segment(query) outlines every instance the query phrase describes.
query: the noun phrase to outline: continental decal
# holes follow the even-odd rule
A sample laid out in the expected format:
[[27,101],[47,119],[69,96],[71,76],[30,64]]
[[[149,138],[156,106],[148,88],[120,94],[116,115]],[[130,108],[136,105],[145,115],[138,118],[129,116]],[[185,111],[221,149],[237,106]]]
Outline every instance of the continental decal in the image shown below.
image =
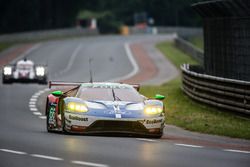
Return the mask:
[[73,120],[82,121],[88,121],[88,118],[84,118],[76,116],[69,115],[69,119]]
[[137,121],[143,124],[147,121],[145,119],[143,120],[139,120]]
[[160,120],[153,119],[155,120],[146,120],[146,124],[154,124],[161,123],[162,122],[161,118]]

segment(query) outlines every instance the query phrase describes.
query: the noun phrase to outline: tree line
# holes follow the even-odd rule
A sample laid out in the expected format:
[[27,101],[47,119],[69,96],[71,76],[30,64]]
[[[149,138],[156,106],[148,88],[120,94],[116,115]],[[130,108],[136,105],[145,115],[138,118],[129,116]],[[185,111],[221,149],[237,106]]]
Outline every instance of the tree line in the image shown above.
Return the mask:
[[201,1],[202,0],[0,0],[0,34],[6,33],[21,32],[25,31],[38,30],[61,28],[71,27],[76,25],[76,19],[79,12],[85,10],[95,12],[107,12],[111,14],[109,17],[108,21],[115,22],[125,25],[134,25],[134,13],[146,12],[148,16],[154,18],[154,24],[160,26],[201,26],[201,20],[198,14],[189,6],[193,3]]

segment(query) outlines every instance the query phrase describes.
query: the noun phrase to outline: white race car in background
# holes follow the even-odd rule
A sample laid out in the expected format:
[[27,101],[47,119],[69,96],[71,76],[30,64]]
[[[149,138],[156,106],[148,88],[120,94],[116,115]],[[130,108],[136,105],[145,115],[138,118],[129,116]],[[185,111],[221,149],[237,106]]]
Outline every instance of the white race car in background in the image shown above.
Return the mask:
[[37,82],[43,84],[47,84],[47,71],[46,66],[42,65],[35,65],[31,60],[27,60],[26,58],[23,59],[18,61],[16,64],[12,65],[5,65],[2,71],[2,81],[3,83],[22,82]]

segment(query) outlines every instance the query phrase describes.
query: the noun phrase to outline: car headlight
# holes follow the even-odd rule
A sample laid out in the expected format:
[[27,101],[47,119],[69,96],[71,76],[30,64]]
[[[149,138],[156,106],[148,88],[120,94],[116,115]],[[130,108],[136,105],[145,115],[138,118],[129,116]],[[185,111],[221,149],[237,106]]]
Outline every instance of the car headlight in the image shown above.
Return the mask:
[[159,114],[163,112],[163,108],[160,106],[148,106],[144,108],[144,112],[147,114],[152,115]]
[[136,104],[131,104],[127,105],[126,110],[143,110],[144,106],[142,103],[138,103]]
[[88,107],[87,109],[86,105],[78,103],[72,102],[71,102],[67,104],[67,108],[69,111],[76,112],[87,112],[88,111]]
[[36,67],[36,75],[39,76],[44,76],[45,74],[45,68],[43,67]]
[[4,67],[4,72],[3,70],[4,75],[11,75],[12,73],[12,68],[10,67]]

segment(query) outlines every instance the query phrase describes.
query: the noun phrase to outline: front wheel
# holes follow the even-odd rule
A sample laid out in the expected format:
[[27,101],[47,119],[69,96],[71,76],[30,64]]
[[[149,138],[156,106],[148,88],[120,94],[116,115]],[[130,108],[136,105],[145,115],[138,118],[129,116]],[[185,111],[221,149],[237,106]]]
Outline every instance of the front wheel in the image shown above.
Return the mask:
[[47,98],[46,105],[46,109],[45,113],[46,117],[46,126],[47,132],[52,132],[51,128],[49,124],[49,105],[48,100]]
[[163,135],[163,133],[160,133],[154,136],[153,137],[153,138],[158,139],[160,139]]

